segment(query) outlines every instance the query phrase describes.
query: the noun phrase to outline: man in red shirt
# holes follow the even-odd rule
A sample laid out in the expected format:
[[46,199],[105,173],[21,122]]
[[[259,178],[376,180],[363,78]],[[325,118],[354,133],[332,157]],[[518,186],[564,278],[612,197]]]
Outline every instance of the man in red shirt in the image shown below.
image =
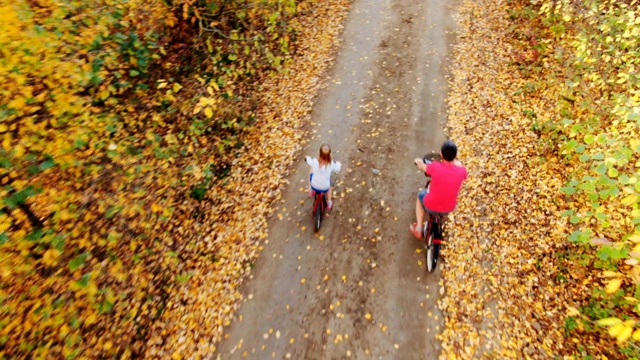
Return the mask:
[[441,153],[442,161],[435,161],[425,164],[423,160],[418,157],[414,160],[419,169],[432,178],[428,189],[420,190],[416,203],[416,214],[417,222],[410,226],[411,233],[419,240],[422,236],[422,225],[424,221],[426,213],[447,213],[451,212],[455,209],[457,202],[457,197],[463,181],[467,178],[467,169],[456,159],[457,153],[457,147],[453,141],[446,140],[441,148]]

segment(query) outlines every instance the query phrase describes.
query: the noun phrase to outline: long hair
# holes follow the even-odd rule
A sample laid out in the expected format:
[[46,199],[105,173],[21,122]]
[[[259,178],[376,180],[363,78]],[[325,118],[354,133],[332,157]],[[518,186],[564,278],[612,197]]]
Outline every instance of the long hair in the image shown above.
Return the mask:
[[329,145],[327,144],[322,144],[319,150],[319,165],[322,166],[326,166],[330,165],[332,160],[331,155],[331,149]]

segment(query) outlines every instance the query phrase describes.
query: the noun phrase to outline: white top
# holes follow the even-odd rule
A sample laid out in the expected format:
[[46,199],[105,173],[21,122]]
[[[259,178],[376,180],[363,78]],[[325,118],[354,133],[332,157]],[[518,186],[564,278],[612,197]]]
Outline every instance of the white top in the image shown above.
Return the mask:
[[331,187],[330,178],[332,172],[339,172],[341,168],[341,163],[332,161],[331,164],[320,167],[318,159],[306,156],[306,162],[311,166],[313,175],[311,181],[311,186],[315,189],[323,191],[323,190],[327,190]]

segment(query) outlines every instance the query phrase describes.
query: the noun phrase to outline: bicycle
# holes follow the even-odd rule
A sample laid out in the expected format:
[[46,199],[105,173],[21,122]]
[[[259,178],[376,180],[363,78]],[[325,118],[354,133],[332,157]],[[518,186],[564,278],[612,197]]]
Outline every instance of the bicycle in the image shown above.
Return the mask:
[[[312,216],[314,220],[314,230],[316,233],[319,231],[323,218],[328,206],[327,201],[327,191],[323,191],[319,192],[312,188],[314,199],[312,210]],[[330,183],[332,188],[336,182],[337,178],[337,173],[332,173],[330,177]]]
[[315,199],[313,205],[312,211],[312,215],[314,219],[314,232],[318,232],[320,228],[324,213],[327,207],[326,192],[322,192],[314,191],[314,197]]
[[[424,223],[422,232],[425,243],[425,255],[428,272],[433,272],[436,267],[441,245],[444,240],[442,226],[443,218],[448,213],[427,212],[427,219]],[[423,161],[426,165],[432,161],[438,161],[440,157],[440,154],[431,153],[423,156]],[[430,184],[431,178],[425,173],[427,180],[425,185],[425,189],[428,189]]]

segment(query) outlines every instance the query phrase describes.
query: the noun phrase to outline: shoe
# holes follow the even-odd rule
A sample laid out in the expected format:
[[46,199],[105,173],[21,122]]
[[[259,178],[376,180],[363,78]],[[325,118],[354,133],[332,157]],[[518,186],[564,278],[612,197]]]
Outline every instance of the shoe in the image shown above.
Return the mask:
[[332,201],[328,201],[327,204],[327,210],[332,210],[332,205],[333,205]]
[[410,225],[409,229],[412,234],[418,239],[421,239],[422,237],[421,229],[417,226],[417,223],[414,223]]

